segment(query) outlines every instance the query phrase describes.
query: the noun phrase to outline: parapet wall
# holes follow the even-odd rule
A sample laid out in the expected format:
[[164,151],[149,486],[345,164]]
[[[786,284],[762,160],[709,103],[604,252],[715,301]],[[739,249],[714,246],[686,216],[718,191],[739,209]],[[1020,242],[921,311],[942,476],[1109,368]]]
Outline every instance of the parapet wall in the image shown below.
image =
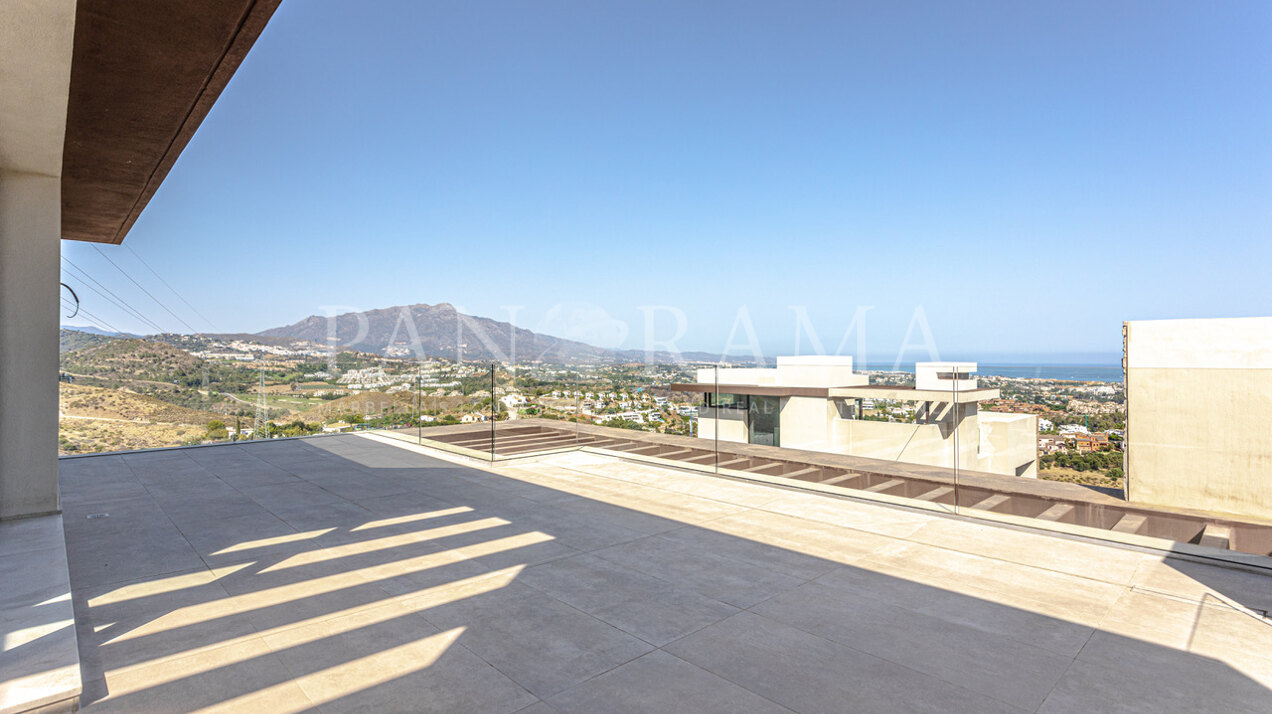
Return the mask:
[[1272,517],[1272,329],[1272,318],[1238,318],[1233,319],[1127,322],[1124,328],[1128,424],[1126,458],[1129,498],[1132,502],[1265,518]]

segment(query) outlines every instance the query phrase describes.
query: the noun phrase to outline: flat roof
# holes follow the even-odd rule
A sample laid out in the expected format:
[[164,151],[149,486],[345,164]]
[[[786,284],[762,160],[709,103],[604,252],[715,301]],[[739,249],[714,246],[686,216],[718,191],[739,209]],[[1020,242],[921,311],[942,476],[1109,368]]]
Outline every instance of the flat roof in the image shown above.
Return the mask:
[[704,393],[737,394],[752,396],[774,396],[787,397],[791,396],[814,397],[829,397],[829,388],[823,387],[806,387],[767,385],[740,384],[688,383],[676,383],[668,386],[673,391]]
[[[951,402],[951,392],[944,390],[920,390],[910,386],[872,385],[833,387],[806,387],[771,385],[695,383],[675,383],[668,386],[672,391],[702,393],[736,394],[756,396],[847,398],[890,399],[904,401]],[[955,393],[960,402],[980,401],[999,398],[1000,390],[996,388],[979,388],[968,390],[960,390]]]
[[830,397],[845,398],[857,398],[888,399],[904,401],[949,402],[955,397],[961,402],[979,401],[1000,398],[1000,390],[996,388],[984,388],[957,390],[953,393],[949,390],[921,390],[912,386],[890,385],[865,385],[861,386],[839,387],[829,389]]
[[[675,711],[708,701],[727,711],[887,711],[939,706],[952,712],[1101,711],[1129,701],[1146,711],[1266,711],[1272,698],[1267,621],[1249,613],[1272,609],[1269,576],[1134,550],[585,454],[491,467],[460,463],[435,450],[346,435],[61,459],[70,584],[85,678],[84,710],[188,710],[217,706],[278,711],[314,708],[432,711]],[[39,641],[17,645],[18,664]]]

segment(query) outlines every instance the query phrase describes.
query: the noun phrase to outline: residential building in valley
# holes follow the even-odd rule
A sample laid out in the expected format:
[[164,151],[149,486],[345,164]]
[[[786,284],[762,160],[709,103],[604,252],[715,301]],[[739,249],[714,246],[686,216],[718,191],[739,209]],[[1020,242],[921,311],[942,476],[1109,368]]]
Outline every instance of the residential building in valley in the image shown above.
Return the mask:
[[[1034,478],[1037,474],[1037,419],[1036,415],[980,412],[977,403],[999,397],[999,389],[977,387],[975,362],[921,362],[916,365],[915,386],[871,385],[867,375],[855,373],[851,356],[795,356],[778,358],[776,368],[709,368],[697,370],[697,382],[671,385],[673,390],[702,393],[698,434],[699,438],[819,451],[943,467],[958,465],[961,469]],[[876,404],[885,401],[915,403],[915,421],[884,421],[868,418],[866,403]]]

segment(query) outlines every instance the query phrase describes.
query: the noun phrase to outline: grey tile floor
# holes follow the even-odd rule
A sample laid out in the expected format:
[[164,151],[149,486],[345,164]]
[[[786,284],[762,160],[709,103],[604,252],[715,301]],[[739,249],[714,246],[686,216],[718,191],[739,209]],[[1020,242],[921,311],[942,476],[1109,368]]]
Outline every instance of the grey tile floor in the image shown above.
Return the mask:
[[490,470],[443,460],[416,447],[348,435],[62,460],[65,529],[87,711],[176,711],[701,712],[890,712],[1272,711],[1272,623],[1259,615],[1272,606],[1272,578],[1119,548],[576,453]]

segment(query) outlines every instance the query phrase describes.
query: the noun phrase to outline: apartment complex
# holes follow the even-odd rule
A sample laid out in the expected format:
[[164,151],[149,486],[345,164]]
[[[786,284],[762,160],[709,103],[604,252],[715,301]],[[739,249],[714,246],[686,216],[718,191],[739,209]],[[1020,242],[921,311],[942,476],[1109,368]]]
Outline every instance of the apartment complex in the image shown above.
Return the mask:
[[[962,469],[1033,478],[1037,476],[1037,416],[1031,415],[979,412],[978,402],[1000,397],[997,389],[979,388],[975,376],[975,362],[923,362],[916,365],[915,386],[870,385],[868,376],[855,372],[851,356],[779,356],[776,368],[708,368],[698,370],[696,383],[672,385],[673,390],[702,393],[698,436],[706,439],[794,448],[944,467],[958,466]],[[867,406],[883,401],[912,403],[916,408],[913,422],[867,420]]]
[[1249,318],[1136,321],[1124,323],[1124,364],[1127,400],[1127,441],[1125,464],[1129,500],[1159,506],[1201,509],[1244,516],[1272,517],[1272,432],[1267,419],[1272,410],[1272,317]]

